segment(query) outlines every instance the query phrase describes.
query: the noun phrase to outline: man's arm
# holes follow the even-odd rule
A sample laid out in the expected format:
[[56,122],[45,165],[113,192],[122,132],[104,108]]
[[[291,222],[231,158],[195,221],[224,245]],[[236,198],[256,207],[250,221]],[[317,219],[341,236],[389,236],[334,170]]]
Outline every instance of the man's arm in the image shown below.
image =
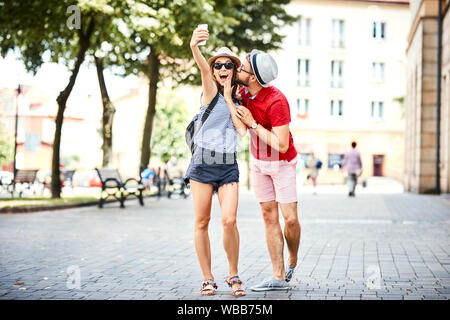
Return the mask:
[[[281,153],[286,153],[289,147],[289,124],[288,124],[272,128],[272,132],[266,129],[260,124],[254,131],[257,136],[268,145],[269,145],[274,149]],[[248,109],[242,106],[237,106],[237,117],[241,119],[249,128],[255,120]]]

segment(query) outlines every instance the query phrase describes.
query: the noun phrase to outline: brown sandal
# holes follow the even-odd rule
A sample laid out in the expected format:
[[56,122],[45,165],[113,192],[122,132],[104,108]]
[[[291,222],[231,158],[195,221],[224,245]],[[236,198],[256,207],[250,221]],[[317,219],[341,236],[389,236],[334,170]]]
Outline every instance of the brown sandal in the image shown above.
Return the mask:
[[208,279],[202,283],[202,286],[200,290],[201,294],[207,296],[216,294],[215,293],[215,289],[216,291],[218,287],[217,286],[213,279]]
[[231,276],[225,280],[228,285],[228,286],[232,288],[232,295],[238,297],[247,295],[244,289],[242,286],[237,287],[233,287],[233,284],[237,284],[242,285],[242,281],[239,278],[239,276]]

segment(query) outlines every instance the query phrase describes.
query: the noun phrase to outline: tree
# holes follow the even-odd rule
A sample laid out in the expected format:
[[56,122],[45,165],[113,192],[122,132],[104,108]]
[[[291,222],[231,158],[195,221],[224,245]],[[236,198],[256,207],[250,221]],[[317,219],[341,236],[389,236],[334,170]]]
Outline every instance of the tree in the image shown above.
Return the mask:
[[[61,134],[66,104],[75,83],[80,67],[84,61],[86,53],[90,48],[95,31],[101,29],[102,21],[101,17],[115,13],[113,8],[105,0],[87,1],[80,1],[76,7],[71,0],[24,0],[22,1],[0,1],[0,52],[4,57],[10,49],[18,52],[27,70],[36,73],[40,66],[45,62],[43,56],[45,52],[50,53],[50,61],[67,65],[71,71],[71,75],[65,88],[61,91],[56,99],[58,106],[55,122],[55,132],[53,144],[52,165],[52,181],[51,186],[53,198],[59,198],[61,193],[60,168],[60,154]],[[117,6],[121,1],[108,1]]]
[[162,79],[170,78],[174,84],[199,84],[199,71],[195,68],[189,44],[193,29],[200,23],[208,23],[210,32],[210,39],[206,46],[206,52],[211,52],[217,47],[226,45],[238,52],[247,52],[254,48],[269,50],[279,48],[283,38],[277,29],[287,23],[292,23],[296,19],[288,14],[283,7],[289,0],[274,1],[234,0],[219,0],[215,1],[207,0],[143,1],[128,8],[126,23],[129,31],[130,46],[135,53],[124,61],[125,73],[135,73],[142,71],[149,79],[149,97],[141,148],[141,168],[147,167],[150,159],[150,148],[153,129],[158,84]]
[[183,100],[175,95],[175,93],[166,90],[165,92],[159,91],[158,96],[158,102],[156,108],[154,135],[152,141],[152,154],[158,155],[162,162],[166,163],[173,156],[178,159],[187,157],[188,149],[185,142],[185,129],[187,120],[187,110]]
[[10,137],[4,129],[4,125],[0,122],[0,165],[4,164],[8,164],[12,161],[13,155],[13,146],[11,142],[14,138]]

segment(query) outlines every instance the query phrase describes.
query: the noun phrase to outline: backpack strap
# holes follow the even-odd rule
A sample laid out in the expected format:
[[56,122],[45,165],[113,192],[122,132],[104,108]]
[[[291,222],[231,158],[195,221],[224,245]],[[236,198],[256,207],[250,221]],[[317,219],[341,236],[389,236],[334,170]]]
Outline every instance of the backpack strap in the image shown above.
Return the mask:
[[216,95],[210,103],[209,105],[202,116],[201,121],[201,125],[203,125],[203,124],[209,116],[212,111],[212,110],[217,103],[219,96],[219,90]]

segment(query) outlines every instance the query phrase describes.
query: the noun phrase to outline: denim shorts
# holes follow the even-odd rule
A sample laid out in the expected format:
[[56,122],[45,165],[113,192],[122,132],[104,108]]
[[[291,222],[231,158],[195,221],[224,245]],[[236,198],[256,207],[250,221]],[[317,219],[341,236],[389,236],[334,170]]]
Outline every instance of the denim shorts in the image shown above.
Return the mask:
[[198,148],[194,154],[185,175],[184,179],[187,185],[190,179],[199,182],[213,185],[213,192],[217,192],[220,187],[228,183],[239,182],[239,170],[235,154],[221,154],[205,149]]

